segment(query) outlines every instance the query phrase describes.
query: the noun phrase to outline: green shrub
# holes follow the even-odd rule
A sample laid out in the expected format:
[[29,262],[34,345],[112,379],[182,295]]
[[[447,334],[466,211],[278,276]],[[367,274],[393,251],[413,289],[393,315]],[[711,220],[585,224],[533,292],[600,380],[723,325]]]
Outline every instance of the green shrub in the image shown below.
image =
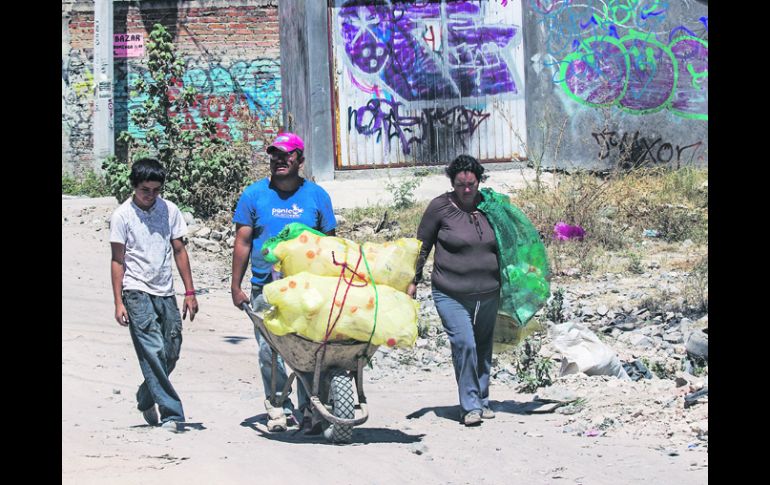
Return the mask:
[[[152,80],[148,82],[141,78],[130,88],[147,97],[142,106],[131,112],[132,121],[138,126],[149,127],[141,137],[122,132],[118,140],[128,145],[128,160],[106,159],[103,165],[106,180],[111,194],[121,202],[133,192],[128,179],[131,165],[135,160],[149,156],[157,158],[168,172],[162,196],[175,203],[184,211],[192,212],[199,217],[210,217],[221,211],[232,211],[242,190],[252,179],[254,172],[251,162],[252,148],[247,142],[241,141],[226,145],[216,137],[216,124],[209,116],[194,128],[183,127],[185,116],[170,116],[169,112],[184,113],[195,98],[196,92],[193,88],[180,85],[185,65],[177,56],[170,35],[162,25],[155,24],[147,43],[149,73]],[[175,96],[169,95],[175,88],[179,88]]]
[[634,252],[629,252],[627,256],[628,256],[629,261],[627,269],[630,273],[637,274],[644,274],[644,269],[641,264],[641,256]]
[[133,190],[129,180],[130,168],[126,162],[118,160],[115,156],[106,157],[102,165],[105,174],[105,178],[110,194],[116,197],[119,203],[123,202],[132,194]]
[[565,317],[563,312],[564,288],[559,288],[554,291],[550,300],[547,304],[545,310],[545,315],[548,320],[556,324],[564,323]]
[[390,180],[385,184],[385,188],[390,192],[393,201],[391,205],[393,209],[407,209],[415,205],[414,192],[422,182],[421,177],[429,172],[423,171],[415,171],[412,176],[404,177],[400,182],[394,182]]
[[90,197],[101,197],[110,195],[110,191],[103,177],[102,177],[92,170],[88,170],[78,176],[74,176],[67,174],[62,174],[62,194],[73,195],[80,195]]
[[525,339],[522,346],[516,350],[514,359],[518,378],[520,383],[519,390],[528,393],[535,392],[538,388],[550,386],[553,382],[552,374],[554,363],[550,358],[539,355],[539,352],[542,346],[542,338],[538,336],[533,336]]

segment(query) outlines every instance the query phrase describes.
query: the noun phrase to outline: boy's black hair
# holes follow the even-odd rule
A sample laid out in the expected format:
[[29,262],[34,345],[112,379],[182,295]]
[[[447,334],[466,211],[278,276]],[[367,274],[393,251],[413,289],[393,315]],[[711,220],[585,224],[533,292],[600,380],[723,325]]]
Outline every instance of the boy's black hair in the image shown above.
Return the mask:
[[166,177],[166,171],[160,163],[156,159],[150,158],[143,158],[133,163],[129,177],[131,183],[133,187],[137,187],[140,183],[148,181],[156,181],[163,185]]
[[485,169],[474,157],[467,155],[459,155],[445,168],[445,172],[453,184],[455,178],[458,173],[467,171],[474,173],[478,181],[481,182],[487,178],[483,176]]

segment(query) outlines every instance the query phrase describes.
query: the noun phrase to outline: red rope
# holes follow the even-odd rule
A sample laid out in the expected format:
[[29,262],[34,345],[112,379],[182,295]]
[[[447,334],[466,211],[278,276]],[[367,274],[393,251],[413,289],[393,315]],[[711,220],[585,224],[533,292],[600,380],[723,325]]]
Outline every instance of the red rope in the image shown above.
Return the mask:
[[[332,304],[330,308],[330,313],[327,322],[327,327],[322,345],[326,344],[338,321],[341,316],[347,297],[349,291],[352,286],[360,287],[364,287],[368,285],[364,277],[358,273],[358,269],[362,260],[363,255],[361,247],[359,245],[359,257],[355,269],[351,269],[346,261],[341,262],[337,262],[333,250],[332,255],[333,264],[341,267],[340,273],[333,297]],[[337,315],[332,324],[332,317],[340,286],[343,280],[346,284],[345,292],[342,298]],[[354,277],[358,277],[364,283],[360,284],[354,284]],[[345,277],[346,271],[352,272],[349,282]]]

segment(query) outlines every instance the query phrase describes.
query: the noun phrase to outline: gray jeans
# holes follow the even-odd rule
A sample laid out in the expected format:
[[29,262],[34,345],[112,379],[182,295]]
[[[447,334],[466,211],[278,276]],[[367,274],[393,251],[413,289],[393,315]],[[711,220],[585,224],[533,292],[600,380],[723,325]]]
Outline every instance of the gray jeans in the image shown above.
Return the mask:
[[[265,392],[266,398],[271,399],[270,395],[272,376],[272,350],[270,346],[255,326],[255,336],[258,344],[259,352],[259,362],[261,375]],[[251,307],[256,312],[261,312],[270,307],[265,301],[261,287],[252,286],[251,295]],[[283,359],[280,355],[278,355],[276,369],[276,394],[280,394],[288,378]],[[301,381],[297,378],[297,397],[299,409],[304,410],[309,404],[309,398],[305,389]],[[290,398],[291,387],[283,401],[284,414],[289,415],[293,414],[294,408]],[[312,381],[312,374],[306,374],[302,373],[303,377],[308,378]]]
[[481,410],[489,406],[489,386],[494,330],[499,302],[499,296],[481,300],[470,298],[454,298],[440,291],[434,286],[432,292],[436,308],[449,339],[450,343],[462,414],[475,410]]
[[162,421],[185,421],[182,403],[168,377],[174,369],[179,356],[182,342],[182,323],[175,296],[158,296],[135,290],[125,290],[122,296],[129,318],[129,329],[144,379],[136,394],[137,406],[140,411],[147,410],[157,403]]

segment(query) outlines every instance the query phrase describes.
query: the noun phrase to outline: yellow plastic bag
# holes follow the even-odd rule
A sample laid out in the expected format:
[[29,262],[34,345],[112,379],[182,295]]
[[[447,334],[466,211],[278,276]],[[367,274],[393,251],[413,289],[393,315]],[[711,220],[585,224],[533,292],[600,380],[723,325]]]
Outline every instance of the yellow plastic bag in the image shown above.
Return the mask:
[[262,291],[266,301],[274,307],[264,313],[264,322],[269,331],[278,336],[294,332],[316,342],[324,342],[331,311],[331,323],[341,313],[330,335],[329,340],[353,339],[365,342],[369,340],[374,324],[375,303],[378,307],[376,327],[371,342],[376,345],[412,347],[417,339],[417,318],[419,303],[405,294],[385,285],[377,285],[377,298],[372,284],[364,286],[351,286],[343,303],[343,299],[347,285],[341,281],[336,299],[334,295],[338,282],[338,277],[321,276],[303,272],[267,284]]
[[[327,236],[323,237],[305,231],[296,238],[276,244],[273,254],[279,259],[274,268],[285,276],[290,276],[305,272],[323,276],[338,276],[341,270],[340,266],[333,264],[346,262],[351,269],[355,269],[359,258],[359,247],[357,243],[343,238]],[[421,244],[420,240],[413,238],[402,238],[392,242],[378,243],[365,242],[363,246],[364,254],[376,284],[389,286],[404,293],[414,276],[416,263]],[[365,281],[369,281],[365,263],[361,260],[357,272]],[[346,277],[351,276],[348,271]]]
[[[421,246],[421,241],[415,238],[402,238],[392,242],[377,243],[365,242],[362,247],[376,285],[387,285],[401,292],[405,292],[415,276],[416,263]],[[363,273],[368,281],[369,277],[364,270]],[[358,260],[351,258],[353,265]]]
[[354,251],[357,257],[358,249],[356,243],[342,238],[329,236],[321,237],[306,230],[296,238],[277,244],[273,253],[280,261],[274,265],[276,270],[281,272],[285,276],[295,275],[304,272],[325,276],[338,276],[341,268],[335,265],[333,261],[342,262],[348,260],[348,253]]

